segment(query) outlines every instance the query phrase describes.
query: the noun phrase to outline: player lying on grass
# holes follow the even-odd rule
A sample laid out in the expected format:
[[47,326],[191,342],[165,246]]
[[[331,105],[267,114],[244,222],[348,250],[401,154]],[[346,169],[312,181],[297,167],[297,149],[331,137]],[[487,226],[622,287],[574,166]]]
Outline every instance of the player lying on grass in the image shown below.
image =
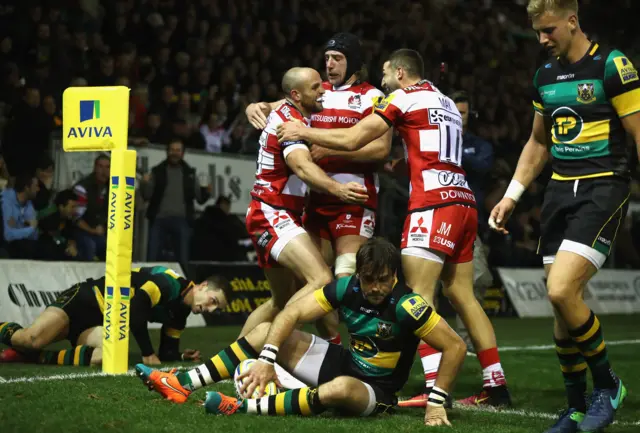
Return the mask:
[[[200,361],[199,351],[187,349],[182,354],[179,350],[180,336],[186,325],[187,318],[190,313],[199,314],[225,308],[230,295],[230,286],[224,279],[214,276],[199,284],[186,279],[167,267],[156,266],[133,269],[131,275],[130,328],[141,350],[144,364],[154,365],[169,361],[186,360]],[[100,365],[102,361],[103,320],[105,288],[105,277],[97,279],[89,279],[77,284],[60,294],[53,304],[47,307],[31,326],[24,328],[15,322],[0,322],[0,342],[11,347],[0,354],[0,362],[34,362],[44,364],[71,365]],[[158,354],[154,353],[147,327],[148,322],[162,323],[161,340]],[[65,339],[70,341],[72,348],[58,351],[44,350],[47,345]]]
[[[136,370],[143,381],[166,398],[182,404],[192,392],[207,385],[230,378],[238,364],[246,359],[259,359],[246,374],[238,378],[243,380],[243,396],[252,395],[255,389],[263,390],[268,383],[277,380],[274,366],[275,362],[308,386],[261,398],[240,400],[214,392],[208,392],[205,407],[208,412],[225,414],[246,413],[269,415],[315,415],[329,408],[335,408],[346,413],[365,416],[386,412],[397,404],[396,392],[407,382],[417,345],[421,339],[443,352],[437,381],[431,392],[425,415],[425,425],[449,424],[443,404],[464,359],[466,347],[462,340],[421,297],[397,281],[396,277],[400,259],[397,249],[386,240],[375,238],[366,242],[356,253],[356,275],[341,278],[288,304],[271,324],[262,324],[203,364],[187,372],[166,373],[138,364]],[[350,350],[295,329],[299,323],[313,321],[337,309],[351,336]]]

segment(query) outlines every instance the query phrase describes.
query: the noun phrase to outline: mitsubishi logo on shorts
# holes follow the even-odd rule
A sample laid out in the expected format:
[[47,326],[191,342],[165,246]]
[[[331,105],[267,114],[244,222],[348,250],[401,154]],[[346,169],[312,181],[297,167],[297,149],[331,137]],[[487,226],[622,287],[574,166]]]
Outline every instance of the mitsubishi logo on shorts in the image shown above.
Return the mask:
[[423,227],[424,221],[423,217],[420,217],[417,222],[418,224],[418,226],[412,228],[410,233],[415,233],[419,231],[421,233],[428,233],[428,231],[426,227]]
[[282,221],[286,221],[290,219],[286,212],[279,211],[277,212],[272,224],[275,225]]

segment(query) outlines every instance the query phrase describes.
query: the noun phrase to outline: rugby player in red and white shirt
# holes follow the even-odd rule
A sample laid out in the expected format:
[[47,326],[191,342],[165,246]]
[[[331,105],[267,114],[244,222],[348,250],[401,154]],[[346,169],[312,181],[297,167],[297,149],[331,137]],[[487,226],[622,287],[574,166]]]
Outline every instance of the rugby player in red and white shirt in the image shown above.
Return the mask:
[[[375,106],[376,116],[369,116],[351,128],[328,130],[301,127],[297,122],[279,126],[278,136],[280,140],[304,140],[326,147],[343,150],[357,150],[384,134],[391,126],[395,126],[403,139],[411,188],[408,212],[401,243],[404,275],[409,287],[433,303],[436,281],[443,281],[444,292],[463,319],[476,348],[483,371],[484,386],[482,393],[464,401],[474,404],[510,405],[510,399],[496,345],[495,334],[491,323],[473,294],[473,245],[477,230],[477,216],[475,198],[467,183],[465,173],[461,166],[462,148],[462,122],[460,114],[452,100],[441,93],[428,81],[422,79],[424,68],[422,58],[413,50],[402,49],[393,53],[383,67],[383,87],[393,92]],[[435,379],[427,373],[436,372],[440,359],[435,349],[423,346],[420,350],[426,379]],[[428,397],[412,400],[411,405],[425,404]],[[438,376],[435,386],[440,387]]]
[[318,289],[332,280],[331,272],[313,241],[302,227],[301,219],[309,187],[330,194],[347,203],[365,203],[368,198],[365,187],[355,182],[341,183],[331,178],[312,161],[307,143],[303,140],[294,140],[279,142],[275,134],[277,126],[295,119],[309,125],[311,115],[322,110],[322,99],[325,92],[319,73],[311,68],[293,68],[285,73],[282,82],[283,91],[288,97],[270,114],[260,140],[260,145],[255,183],[251,193],[252,199],[246,218],[246,226],[258,255],[258,261],[270,283],[272,297],[270,301],[262,305],[251,314],[244,325],[241,336],[252,330],[258,324],[272,320],[295,292],[295,276],[305,284],[301,292]]
[[[386,148],[390,145],[392,130],[377,139],[379,143],[356,152],[332,151],[320,148],[313,150],[314,160],[334,179],[341,183],[356,182],[366,187],[369,198],[363,205],[351,205],[341,202],[334,196],[318,191],[312,191],[304,214],[304,228],[315,237],[328,264],[335,265],[335,277],[351,275],[355,272],[355,256],[361,245],[374,234],[376,216],[378,185],[376,161],[386,158]],[[322,84],[326,90],[322,111],[311,116],[311,127],[329,129],[350,127],[372,113],[373,103],[384,96],[382,92],[367,82],[362,50],[358,37],[349,33],[337,33],[325,45],[325,64],[328,81]],[[263,128],[265,115],[273,109],[277,103],[258,103],[247,106],[246,115],[256,128]]]

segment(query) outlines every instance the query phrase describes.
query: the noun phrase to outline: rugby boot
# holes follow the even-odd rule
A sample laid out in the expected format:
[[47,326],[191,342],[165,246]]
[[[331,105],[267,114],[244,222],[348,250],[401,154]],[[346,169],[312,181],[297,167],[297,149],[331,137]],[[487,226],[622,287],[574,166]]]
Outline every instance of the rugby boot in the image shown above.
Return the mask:
[[135,368],[137,375],[143,382],[147,386],[150,391],[154,390],[167,399],[175,403],[182,404],[186,401],[191,392],[180,384],[175,374],[177,370],[173,369],[169,372],[164,372],[154,369],[148,367],[143,364],[137,364]]

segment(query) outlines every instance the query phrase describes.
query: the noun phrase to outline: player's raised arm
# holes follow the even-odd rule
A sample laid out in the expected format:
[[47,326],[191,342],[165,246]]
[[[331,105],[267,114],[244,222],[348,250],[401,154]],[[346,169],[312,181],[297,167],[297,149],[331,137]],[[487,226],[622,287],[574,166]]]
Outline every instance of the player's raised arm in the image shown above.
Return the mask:
[[349,160],[359,162],[376,162],[385,160],[389,155],[391,148],[393,129],[390,129],[380,137],[367,144],[363,147],[355,151],[347,151],[331,149],[317,145],[311,147],[311,154],[314,161],[320,160],[326,157],[338,157]]
[[368,116],[352,127],[348,128],[332,129],[325,129],[307,128],[302,125],[289,122],[281,124],[278,128],[278,138],[280,142],[296,140],[304,140],[314,144],[333,149],[347,151],[354,151],[363,147],[368,143],[380,137],[390,129],[390,125],[379,116]]
[[245,110],[245,114],[251,125],[255,128],[261,130],[265,128],[267,123],[267,116],[280,105],[286,101],[282,99],[277,101],[269,103],[270,102],[260,102],[252,103],[247,106]]

